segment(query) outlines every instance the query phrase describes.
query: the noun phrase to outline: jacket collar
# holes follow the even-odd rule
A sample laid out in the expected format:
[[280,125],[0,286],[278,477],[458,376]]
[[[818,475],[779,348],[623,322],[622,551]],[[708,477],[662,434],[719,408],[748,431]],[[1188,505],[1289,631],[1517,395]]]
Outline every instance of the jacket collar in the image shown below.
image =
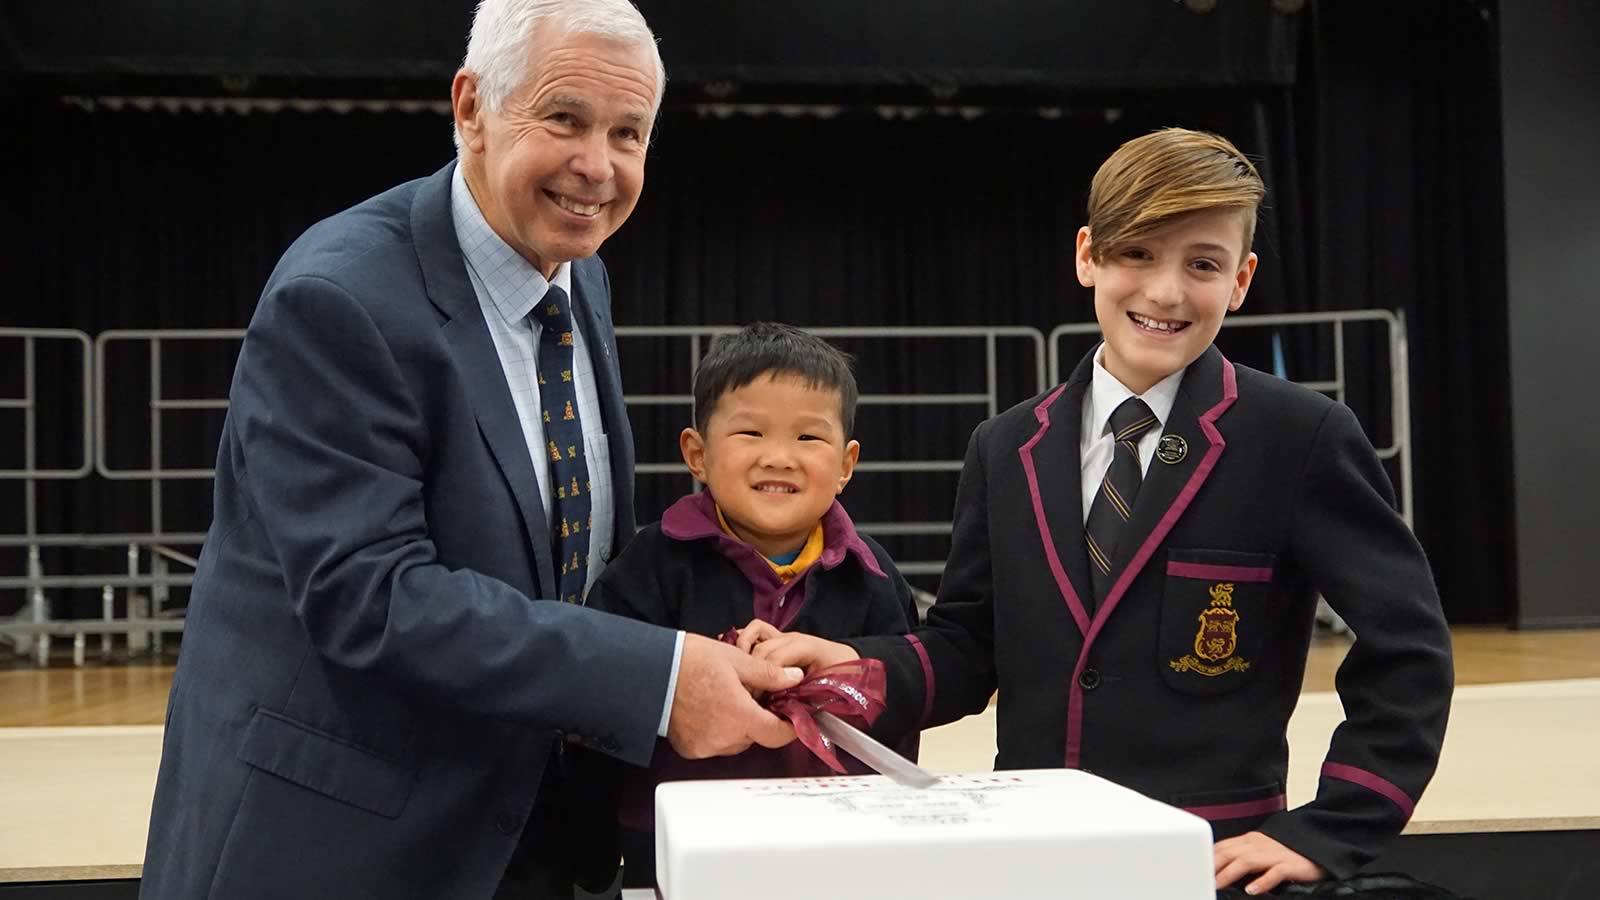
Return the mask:
[[[746,575],[754,579],[754,573],[761,572],[764,580],[778,578],[765,558],[749,545],[730,536],[719,525],[716,504],[707,490],[683,496],[662,515],[662,533],[677,541],[710,541],[717,551],[739,565]],[[822,517],[825,547],[815,566],[829,571],[853,556],[865,570],[878,577],[886,577],[875,556],[858,534],[852,520],[836,499]],[[746,560],[757,565],[746,566]]]
[[1162,434],[1186,448],[1181,458],[1173,462],[1152,461],[1112,561],[1115,575],[1111,590],[1091,615],[1084,598],[1093,596],[1083,535],[1080,439],[1083,400],[1092,382],[1093,352],[1085,356],[1065,383],[1044,397],[1032,410],[1038,427],[1018,450],[1041,543],[1050,572],[1081,633],[1092,640],[1169,531],[1183,515],[1216,464],[1227,444],[1215,423],[1235,402],[1237,391],[1233,367],[1214,346],[1188,367]]

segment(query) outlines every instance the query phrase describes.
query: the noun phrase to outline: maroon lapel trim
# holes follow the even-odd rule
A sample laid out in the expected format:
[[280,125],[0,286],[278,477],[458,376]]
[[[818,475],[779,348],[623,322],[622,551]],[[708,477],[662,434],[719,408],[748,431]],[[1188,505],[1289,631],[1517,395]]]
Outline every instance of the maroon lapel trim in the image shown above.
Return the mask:
[[1220,401],[1200,416],[1198,422],[1208,441],[1209,448],[1183,489],[1119,575],[1086,632],[1085,641],[1070,682],[1065,767],[1077,769],[1081,754],[1082,732],[1082,687],[1079,679],[1086,667],[1093,642],[1132,582],[1141,571],[1157,547],[1184,513],[1209,476],[1227,444],[1215,426],[1215,420],[1230,408],[1237,398],[1236,372],[1225,356],[1221,361],[1222,396]]
[[763,608],[775,605],[773,599],[785,586],[764,558],[751,547],[723,532],[717,520],[715,504],[708,490],[683,496],[665,511],[661,521],[661,532],[670,539],[686,542],[703,540],[710,542],[714,550],[734,564],[747,579],[754,591],[753,605],[759,617],[770,621],[767,616],[759,615]]
[[1049,410],[1068,385],[1064,384],[1050,394],[1034,408],[1034,414],[1039,424],[1038,430],[1018,451],[1027,482],[1037,528],[1050,571],[1081,633],[1087,635],[1091,625],[1087,610],[1070,582],[1053,540],[1040,489],[1032,453],[1033,449],[1042,439],[1050,428]]

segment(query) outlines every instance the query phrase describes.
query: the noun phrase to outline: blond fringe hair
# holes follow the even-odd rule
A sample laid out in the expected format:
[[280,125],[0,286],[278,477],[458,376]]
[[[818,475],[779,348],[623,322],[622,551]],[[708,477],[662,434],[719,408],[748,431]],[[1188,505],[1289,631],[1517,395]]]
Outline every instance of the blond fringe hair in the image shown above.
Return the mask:
[[1253,242],[1257,211],[1266,191],[1256,167],[1230,142],[1219,135],[1179,128],[1167,128],[1136,138],[1122,145],[1099,169],[1092,182],[1088,206],[1091,257],[1101,263],[1106,255],[1147,237],[1183,215],[1204,210],[1233,208],[1240,212],[1246,256]]

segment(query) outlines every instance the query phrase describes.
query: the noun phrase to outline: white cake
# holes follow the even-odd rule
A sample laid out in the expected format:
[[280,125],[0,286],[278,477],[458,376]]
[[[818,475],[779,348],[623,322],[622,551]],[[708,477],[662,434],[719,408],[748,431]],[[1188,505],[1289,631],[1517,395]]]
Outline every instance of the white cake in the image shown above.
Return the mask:
[[656,793],[657,875],[664,900],[894,900],[978,900],[982,898],[1116,898],[1120,900],[1214,900],[1211,834],[1205,821],[1092,775],[1073,770],[1034,770],[944,776],[939,785],[926,789],[901,787],[880,776],[678,782],[661,785]]

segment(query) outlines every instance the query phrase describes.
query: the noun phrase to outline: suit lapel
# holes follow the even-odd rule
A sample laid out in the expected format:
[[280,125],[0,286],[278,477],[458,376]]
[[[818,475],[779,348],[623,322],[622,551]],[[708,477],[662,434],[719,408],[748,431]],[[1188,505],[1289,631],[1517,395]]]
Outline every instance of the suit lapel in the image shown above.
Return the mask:
[[1034,408],[1038,428],[1018,450],[1027,481],[1034,520],[1050,572],[1081,633],[1087,636],[1091,622],[1083,598],[1093,596],[1083,532],[1080,444],[1082,405],[1090,384],[1092,353],[1074,371],[1068,381]]
[[1233,367],[1214,346],[1210,348],[1187,370],[1172,410],[1162,428],[1163,441],[1170,434],[1181,439],[1186,450],[1181,460],[1171,464],[1158,457],[1150,462],[1123,534],[1118,539],[1112,562],[1115,579],[1095,618],[1096,627],[1110,615],[1167,534],[1185,512],[1227,446],[1214,422],[1235,402],[1236,390]]
[[454,162],[427,180],[418,191],[412,207],[412,228],[424,283],[430,300],[449,318],[441,328],[463,378],[478,426],[513,494],[531,542],[541,597],[557,597],[548,526],[532,461],[500,360],[467,273],[455,233],[450,202],[451,180]]
[[572,264],[573,305],[590,359],[605,428],[610,446],[611,480],[615,523],[610,557],[625,543],[633,528],[633,459],[631,426],[627,417],[614,344],[614,329],[606,312],[609,308],[609,296],[606,284],[594,271],[601,268],[589,260],[579,260]]

